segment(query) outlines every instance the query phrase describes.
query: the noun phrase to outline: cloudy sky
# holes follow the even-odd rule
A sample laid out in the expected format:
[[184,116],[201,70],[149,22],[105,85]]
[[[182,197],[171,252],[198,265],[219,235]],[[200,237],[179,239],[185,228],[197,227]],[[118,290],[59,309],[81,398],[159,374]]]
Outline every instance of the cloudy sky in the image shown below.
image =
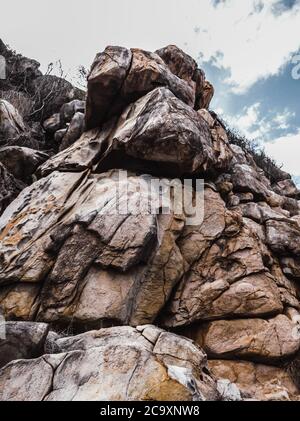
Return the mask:
[[300,185],[300,0],[84,0],[9,0],[0,0],[0,37],[14,49],[40,61],[45,71],[48,63],[61,59],[65,71],[70,79],[76,78],[78,65],[89,67],[96,53],[103,50],[107,45],[120,45],[154,50],[168,44],[176,44],[196,59],[214,85],[216,92],[212,107],[241,132],[264,146],[269,155],[273,156],[284,169],[292,173]]

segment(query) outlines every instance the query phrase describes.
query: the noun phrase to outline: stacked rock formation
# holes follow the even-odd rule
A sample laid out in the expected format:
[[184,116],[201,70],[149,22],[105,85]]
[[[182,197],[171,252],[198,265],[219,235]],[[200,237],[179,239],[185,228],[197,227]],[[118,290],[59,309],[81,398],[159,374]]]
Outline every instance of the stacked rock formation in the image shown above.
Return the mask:
[[[300,193],[288,175],[280,170],[275,181],[257,165],[250,153],[229,142],[225,128],[209,107],[214,89],[193,59],[173,45],[154,52],[110,46],[96,56],[89,75],[85,114],[82,101],[71,101],[44,122],[44,129],[54,137],[60,149],[49,157],[43,152],[22,153],[22,159],[15,159],[15,153],[0,150],[4,186],[16,200],[2,200],[3,213],[0,219],[0,307],[7,322],[6,340],[0,341],[0,400],[99,400],[103,399],[154,400],[293,400],[299,398],[300,300],[298,283],[300,278]],[[172,204],[169,213],[141,212],[147,205],[136,192],[143,185],[146,191],[152,176],[161,179],[204,179],[204,215],[201,224],[190,225],[188,212],[176,213]],[[129,196],[128,213],[112,213],[112,209]],[[11,112],[13,128],[19,129],[22,125],[18,115]],[[120,183],[120,170],[128,170],[128,177]],[[27,182],[34,172],[35,181]]]

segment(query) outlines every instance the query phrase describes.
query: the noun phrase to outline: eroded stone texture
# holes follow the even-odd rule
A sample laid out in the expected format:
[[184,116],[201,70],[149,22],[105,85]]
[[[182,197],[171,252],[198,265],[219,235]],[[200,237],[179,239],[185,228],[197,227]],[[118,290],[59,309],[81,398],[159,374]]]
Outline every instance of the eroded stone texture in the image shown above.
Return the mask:
[[85,125],[84,114],[80,112],[76,112],[72,118],[68,127],[67,131],[62,140],[62,142],[59,149],[63,150],[67,148],[80,138],[84,130]]
[[25,147],[11,146],[8,146],[0,148],[0,161],[14,177],[25,182],[29,179],[29,178],[36,170],[41,164],[49,158],[48,154]]
[[34,360],[20,360],[9,364],[0,371],[0,399],[9,401],[18,400],[76,401],[81,400],[97,401],[106,400],[110,401],[127,400],[168,400],[175,401],[182,400],[186,401],[197,400],[216,400],[220,399],[217,389],[217,384],[208,373],[205,354],[193,342],[173,334],[165,332],[153,326],[143,326],[136,329],[125,327],[106,329],[86,333],[72,338],[58,339],[57,343],[61,353],[56,355],[46,355]]
[[266,401],[278,401],[300,400],[300,392],[290,375],[286,369],[277,367],[243,361],[215,360],[209,360],[209,368],[216,377],[220,379],[228,379],[237,385],[245,398]]
[[290,219],[280,221],[270,220],[266,222],[266,239],[267,243],[272,250],[277,253],[285,254],[290,253],[296,256],[300,254],[300,226],[294,221]]
[[300,336],[297,332],[297,325],[285,315],[279,315],[274,318],[265,320],[257,318],[253,319],[228,320],[214,321],[209,323],[205,326],[197,329],[191,333],[191,337],[198,343],[202,345],[209,357],[218,358],[228,358],[237,357],[242,359],[246,359],[271,362],[293,356],[300,349]]
[[47,324],[43,323],[17,322],[5,322],[5,338],[0,338],[0,367],[2,367],[11,361],[21,359],[28,359],[38,357],[43,354],[44,344],[49,329]]
[[86,107],[86,125],[87,129],[93,128],[99,126],[106,118],[115,101],[116,101],[130,67],[132,59],[132,53],[128,48],[108,46],[104,52],[97,55],[92,65],[88,78],[88,93]]
[[[100,324],[102,320],[113,320],[122,323],[138,324],[153,321],[160,309],[168,299],[174,286],[181,278],[184,272],[184,261],[176,242],[184,226],[184,216],[151,214],[147,195],[142,196],[139,192],[147,189],[150,178],[133,176],[121,180],[117,171],[99,175],[84,173],[64,173],[54,172],[25,189],[14,203],[5,212],[0,221],[1,256],[0,283],[9,286],[16,283],[32,289],[32,284],[44,284],[38,300],[34,300],[34,306],[39,303],[38,319],[44,321],[91,323]],[[10,304],[13,300],[10,292],[3,292],[3,310],[13,316]],[[28,307],[15,310],[26,318],[33,314],[32,300],[28,300]],[[123,202],[129,192],[129,203]]]
[[282,180],[277,182],[276,184],[272,186],[274,191],[278,194],[283,195],[289,197],[296,198],[300,197],[300,192],[299,190],[296,186],[292,179],[285,179],[287,180]]
[[7,141],[25,132],[26,128],[23,120],[19,113],[14,106],[7,101],[0,98],[0,140],[4,139]]
[[[0,212],[9,206],[0,219],[0,311],[7,319],[48,322],[52,329],[45,343],[45,355],[36,360],[12,362],[0,373],[0,394],[10,399],[40,400],[115,399],[218,399],[229,400],[253,399],[272,400],[297,399],[298,395],[282,367],[293,367],[293,378],[298,380],[300,300],[300,207],[299,192],[289,176],[269,162],[262,162],[265,170],[258,166],[258,158],[247,148],[229,143],[237,141],[213,111],[208,111],[214,89],[194,60],[174,45],[154,52],[110,46],[96,57],[89,76],[86,116],[83,101],[66,102],[75,97],[68,88],[54,104],[48,103],[44,118],[56,113],[43,123],[46,133],[45,141],[53,155],[36,170],[36,160],[47,158],[30,149],[30,161],[9,158],[5,163],[11,174],[0,163]],[[156,213],[149,213],[146,189],[151,179],[146,173],[159,177],[192,178],[194,188],[198,178],[205,178],[204,203],[204,220],[191,226],[189,211],[175,212],[174,193],[170,213],[158,215],[158,208],[166,205],[156,201]],[[198,372],[205,354],[199,359],[191,342],[151,326],[134,329],[129,327],[107,329],[67,338],[53,330],[76,332],[108,326],[154,323],[195,339],[207,351],[218,378],[217,384]],[[5,109],[6,123],[2,126],[10,136],[20,136],[17,120]],[[23,187],[12,175],[30,180],[41,179],[27,188],[10,204]],[[130,190],[130,211],[120,212],[116,209],[124,204],[125,193]],[[54,79],[45,77],[40,82],[47,85],[43,91],[47,96]],[[118,179],[118,168],[131,171],[128,180]],[[195,190],[192,199],[201,215],[203,202],[196,202]],[[241,384],[241,394],[233,383]],[[120,180],[120,189],[117,195],[115,189]],[[136,191],[144,192],[142,200]]]
[[195,73],[197,68],[197,64],[195,60],[180,49],[174,45],[170,45],[160,49],[155,52],[158,54],[168,66],[172,73],[182,79],[190,83],[195,82]]
[[[246,316],[257,317],[264,315],[276,314],[282,311],[283,307],[281,302],[280,293],[274,278],[269,272],[265,265],[264,260],[268,255],[258,237],[253,234],[246,226],[242,227],[237,216],[227,211],[217,193],[206,191],[205,199],[206,207],[206,216],[201,227],[186,235],[184,231],[179,243],[183,256],[192,263],[190,269],[185,275],[168,306],[163,317],[163,322],[168,326],[173,326],[187,325],[195,321],[242,315]],[[205,236],[210,233],[210,229],[215,229],[214,236]],[[213,198],[219,202],[219,208],[212,202]],[[217,215],[221,224],[217,224]]]
[[86,112],[86,125],[88,129],[97,127],[112,115],[117,114],[129,103],[136,100],[144,95],[158,86],[165,86],[171,91],[180,99],[193,107],[195,102],[195,88],[184,80],[174,75],[158,54],[153,53],[138,49],[133,49],[129,50],[121,47],[107,47],[105,51],[97,55],[91,69],[88,79],[88,90]]
[[41,285],[35,283],[31,284],[25,283],[18,283],[5,286],[0,288],[0,308],[1,314],[4,314],[6,320],[20,320],[31,321],[35,320],[36,315],[40,305],[40,297]]

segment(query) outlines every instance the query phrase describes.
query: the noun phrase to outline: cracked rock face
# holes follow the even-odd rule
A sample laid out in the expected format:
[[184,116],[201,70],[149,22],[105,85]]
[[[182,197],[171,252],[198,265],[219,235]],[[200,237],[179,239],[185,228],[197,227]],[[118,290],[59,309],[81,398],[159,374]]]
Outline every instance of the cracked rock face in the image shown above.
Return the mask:
[[[1,220],[1,257],[0,282],[3,286],[2,306],[10,317],[18,315],[12,311],[9,287],[16,282],[22,290],[21,294],[36,295],[39,284],[43,283],[37,299],[22,300],[27,309],[15,307],[15,311],[26,316],[34,313],[30,305],[36,306],[37,300],[40,306],[37,316],[38,320],[49,321],[63,321],[78,320],[82,323],[100,323],[104,320],[114,320],[120,323],[144,323],[153,320],[168,298],[174,286],[180,279],[184,271],[184,262],[176,241],[184,225],[184,216],[143,214],[143,209],[147,212],[148,200],[138,193],[138,189],[148,187],[148,178],[133,175],[117,186],[119,173],[113,172],[99,175],[84,173],[63,173],[55,172],[23,191],[16,202],[6,210]],[[125,204],[132,213],[117,214],[118,208],[127,192],[132,192],[129,202]]]
[[90,332],[74,337],[56,339],[56,344],[59,354],[44,355],[36,359],[13,361],[0,370],[0,400],[66,401],[93,400],[97,401],[134,400],[215,400],[219,399],[216,383],[210,375],[207,367],[206,356],[192,341],[173,334],[165,332],[153,326],[142,326],[135,329],[128,327],[119,327]]
[[25,182],[36,170],[41,164],[49,158],[49,155],[43,152],[34,150],[26,147],[10,146],[5,147],[0,147],[0,161],[6,168],[6,169],[12,173],[14,177]]

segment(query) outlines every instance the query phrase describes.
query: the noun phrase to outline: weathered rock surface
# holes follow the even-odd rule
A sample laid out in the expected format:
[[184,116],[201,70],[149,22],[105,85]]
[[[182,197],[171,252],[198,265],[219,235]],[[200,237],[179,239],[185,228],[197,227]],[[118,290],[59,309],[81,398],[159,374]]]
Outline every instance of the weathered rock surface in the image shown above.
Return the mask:
[[244,396],[244,398],[267,401],[283,401],[298,400],[300,399],[299,390],[286,369],[243,361],[215,360],[209,360],[209,368],[216,377],[220,379],[227,379],[236,384]]
[[46,153],[28,148],[24,147],[12,146],[0,147],[0,161],[14,177],[25,182],[29,179],[29,178],[43,162],[47,160],[50,157]]
[[125,327],[106,329],[92,331],[76,337],[57,339],[60,354],[45,355],[37,359],[15,361],[5,366],[0,372],[0,400],[44,401],[88,400],[92,401],[145,400],[169,400],[173,401],[182,400],[220,400],[216,383],[209,374],[205,354],[189,340],[170,333],[165,332],[153,326],[143,326],[136,329]]
[[300,197],[300,192],[293,181],[290,179],[285,179],[287,180],[282,180],[277,182],[276,184],[272,186],[273,190],[278,194],[283,195],[289,197],[296,198]]
[[197,328],[191,333],[191,337],[198,343],[202,345],[209,357],[218,358],[226,358],[239,357],[243,359],[252,359],[258,361],[265,361],[270,362],[283,359],[296,354],[300,347],[300,336],[297,332],[297,325],[285,315],[279,315],[274,318],[265,320],[257,318],[253,319],[228,320],[214,321],[203,327]]
[[11,139],[25,132],[26,128],[22,118],[16,108],[7,101],[0,99],[0,140],[5,139]]
[[[157,54],[138,49],[129,49],[111,46],[106,48],[104,52],[97,55],[91,69],[88,79],[88,89],[86,115],[86,127],[90,129],[99,126],[111,116],[121,111],[127,104],[136,100],[159,86],[163,86],[167,88],[181,100],[192,107],[194,107],[197,95],[202,95],[202,78],[196,78],[193,60],[176,47],[167,47],[164,51],[160,50]],[[171,49],[172,59],[168,58]],[[198,90],[195,86],[198,81]],[[184,62],[184,67],[180,64]]]
[[81,170],[99,163],[99,168],[112,168],[126,165],[134,169],[144,170],[152,172],[163,172],[175,177],[184,174],[190,174],[215,168],[220,170],[226,166],[231,158],[231,151],[225,133],[220,133],[214,128],[211,136],[208,124],[203,117],[179,100],[167,88],[157,88],[125,109],[118,121],[111,120],[102,130],[97,129],[84,133],[82,137],[70,147],[46,162],[40,169],[42,176],[54,170]]
[[[7,209],[0,221],[1,254],[0,283],[6,285],[17,282],[32,289],[32,283],[44,283],[40,297],[41,303],[37,318],[44,321],[65,321],[78,320],[82,323],[99,323],[103,320],[114,320],[120,323],[131,323],[136,324],[153,321],[157,314],[168,298],[174,285],[179,281],[184,271],[184,263],[176,241],[184,225],[184,218],[172,214],[159,216],[135,212],[139,209],[147,211],[148,197],[143,198],[137,191],[140,186],[147,188],[147,178],[132,176],[121,183],[119,193],[120,203],[126,192],[133,191],[128,206],[132,213],[117,214],[116,188],[119,177],[117,172],[90,176],[86,173],[64,173],[54,172],[23,191],[15,203]],[[20,311],[27,315],[34,312],[29,308]],[[30,306],[30,299],[25,306]]]
[[49,328],[47,324],[41,323],[19,322],[6,322],[5,327],[6,339],[0,339],[0,367],[2,367],[11,361],[21,359],[29,359],[37,357],[43,354],[45,341],[48,333]]
[[85,118],[84,114],[80,112],[76,112],[72,118],[65,134],[63,138],[60,146],[59,149],[61,151],[68,148],[71,145],[77,140],[79,139],[84,131],[85,125]]

